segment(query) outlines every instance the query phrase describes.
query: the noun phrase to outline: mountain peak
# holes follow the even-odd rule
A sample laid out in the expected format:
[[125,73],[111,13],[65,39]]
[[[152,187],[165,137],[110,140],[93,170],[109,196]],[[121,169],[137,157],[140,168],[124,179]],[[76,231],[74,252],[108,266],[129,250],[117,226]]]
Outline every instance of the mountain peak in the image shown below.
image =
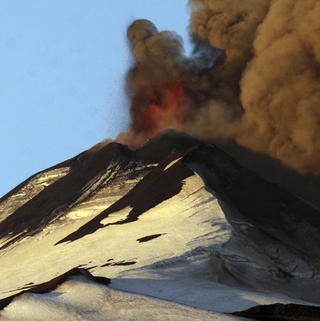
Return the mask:
[[[320,214],[318,210],[278,185],[267,181],[260,176],[239,164],[235,159],[215,145],[202,142],[186,135],[173,131],[166,131],[150,140],[138,150],[130,150],[127,146],[112,142],[107,142],[49,169],[32,176],[1,200],[0,234],[1,274],[10,281],[3,285],[2,297],[6,297],[5,290],[17,293],[28,283],[41,284],[73,268],[84,267],[94,274],[108,278],[118,278],[127,273],[128,277],[132,271],[147,273],[150,269],[157,274],[162,266],[184,266],[192,274],[195,265],[200,264],[213,281],[230,286],[280,293],[304,300],[320,302],[320,284],[317,277],[319,273]],[[13,265],[11,259],[19,256],[22,260],[13,269],[21,276],[12,282],[12,271],[4,267]],[[47,272],[42,272],[45,264]],[[312,286],[314,291],[307,291]]]

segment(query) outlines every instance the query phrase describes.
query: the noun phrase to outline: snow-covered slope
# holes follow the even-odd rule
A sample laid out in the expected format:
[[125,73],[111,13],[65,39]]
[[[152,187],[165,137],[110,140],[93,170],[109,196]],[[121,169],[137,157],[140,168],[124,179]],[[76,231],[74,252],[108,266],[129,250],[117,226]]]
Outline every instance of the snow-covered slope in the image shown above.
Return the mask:
[[[232,288],[217,282],[228,282],[228,266],[234,272],[237,267],[241,267],[238,276],[244,280],[251,277],[243,273],[244,259],[249,258],[248,266],[258,268],[268,261],[254,260],[255,243],[248,242],[250,253],[239,253],[239,248],[224,246],[238,235],[235,219],[227,213],[224,206],[234,186],[229,184],[238,180],[226,175],[225,186],[211,177],[217,177],[203,160],[203,149],[197,141],[184,136],[170,133],[156,138],[141,149],[134,152],[123,146],[114,143],[83,153],[77,157],[40,173],[20,185],[1,200],[0,242],[0,272],[1,278],[0,299],[19,293],[51,279],[75,267],[87,268],[93,275],[111,278],[112,282],[109,288],[78,278],[72,278],[49,294],[26,293],[18,297],[0,312],[0,320],[137,320],[233,320],[231,316],[213,314],[137,295],[121,292],[128,291],[215,312],[230,312],[242,310],[260,304],[298,302],[282,295],[258,292],[244,288],[251,282],[232,282]],[[230,176],[234,174],[226,157],[216,169],[220,173],[229,166]],[[225,190],[220,202],[215,196],[217,186],[221,192],[221,185]],[[271,271],[278,266],[270,259]],[[208,160],[213,164],[212,155],[208,155]],[[244,183],[243,194],[249,185]],[[256,271],[246,268],[245,273]],[[254,224],[250,221],[239,225]],[[226,268],[220,273],[224,263]],[[151,309],[157,311],[153,315]]]
[[25,293],[19,297],[0,313],[1,320],[6,321],[42,321],[46,320],[55,321],[85,321],[89,320],[96,321],[165,321],[191,321],[198,320],[208,321],[212,320],[219,321],[248,320],[243,318],[236,317],[215,313],[180,305],[170,302],[148,297],[115,290],[92,282],[87,280],[82,277],[73,277],[48,294]]

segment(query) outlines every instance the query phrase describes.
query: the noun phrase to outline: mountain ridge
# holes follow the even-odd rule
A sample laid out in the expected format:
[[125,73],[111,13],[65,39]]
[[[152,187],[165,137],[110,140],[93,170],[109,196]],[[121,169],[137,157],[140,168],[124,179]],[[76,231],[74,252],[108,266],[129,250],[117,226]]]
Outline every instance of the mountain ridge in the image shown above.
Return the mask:
[[[319,242],[320,216],[318,210],[278,185],[267,181],[257,174],[244,167],[221,148],[169,130],[152,139],[136,151],[117,143],[109,143],[81,154],[33,176],[1,199],[0,244],[0,254],[3,261],[2,273],[11,279],[9,267],[14,257],[25,257],[20,267],[14,267],[21,275],[17,280],[9,282],[4,288],[16,291],[31,281],[37,285],[77,266],[86,267],[95,275],[112,278],[142,270],[146,271],[153,270],[159,273],[162,266],[178,265],[182,262],[207,262],[204,269],[212,281],[241,289],[272,292],[311,302],[320,302],[320,284],[318,280],[320,273],[320,251],[317,246]],[[38,256],[39,262],[33,262],[34,252],[45,253]],[[41,264],[46,264],[48,271],[41,275]],[[28,200],[28,192],[34,185],[33,197]],[[193,273],[193,263],[187,270]],[[23,203],[23,194],[27,195]]]

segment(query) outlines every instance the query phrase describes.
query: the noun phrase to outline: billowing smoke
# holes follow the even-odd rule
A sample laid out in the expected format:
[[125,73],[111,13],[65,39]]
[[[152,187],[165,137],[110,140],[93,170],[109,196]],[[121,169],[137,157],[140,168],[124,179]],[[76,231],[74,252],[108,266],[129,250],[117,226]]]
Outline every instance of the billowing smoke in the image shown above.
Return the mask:
[[320,142],[318,138],[320,133],[320,2],[316,0],[283,0],[279,1],[272,1],[268,14],[259,28],[254,43],[254,57],[247,66],[241,81],[241,99],[245,112],[237,136],[238,141],[256,151],[263,152],[281,160],[286,164],[303,172],[309,172],[320,173]]
[[186,68],[183,66],[188,62],[183,55],[182,41],[178,35],[172,32],[159,32],[152,22],[145,20],[136,20],[128,29],[127,33],[133,55],[135,59],[135,64],[129,72],[127,77],[129,93],[132,101],[131,110],[132,125],[128,134],[121,134],[118,140],[126,142],[132,145],[138,145],[145,142],[146,139],[167,128],[176,128],[184,122],[184,114],[186,113],[187,99],[183,82],[189,77],[185,74]]
[[[181,38],[176,33],[165,31],[160,33],[151,21],[145,20],[136,20],[128,29],[128,38],[135,61],[134,65],[128,73],[127,80],[129,94],[132,102],[130,111],[132,122],[129,132],[120,134],[117,141],[136,147],[144,143],[147,139],[168,128],[172,128],[196,135],[201,131],[202,124],[199,115],[212,105],[211,85],[207,78],[207,73],[223,53],[209,45],[207,40],[197,39],[192,57],[185,57]],[[214,109],[216,116],[220,112],[230,114],[228,110],[222,111],[221,107],[222,101]],[[213,137],[214,133],[210,129],[209,138]],[[197,122],[200,129],[195,128]]]
[[128,76],[129,90],[132,96],[132,127],[126,138],[143,141],[147,138],[166,128],[176,128],[202,139],[211,140],[230,137],[251,150],[268,155],[279,160],[289,167],[304,173],[320,173],[320,76],[320,1],[313,0],[189,0],[193,12],[191,18],[190,31],[196,45],[196,51],[193,58],[185,58],[179,37],[173,33],[159,32],[151,22],[143,20],[136,21],[129,27],[128,36],[136,62]]

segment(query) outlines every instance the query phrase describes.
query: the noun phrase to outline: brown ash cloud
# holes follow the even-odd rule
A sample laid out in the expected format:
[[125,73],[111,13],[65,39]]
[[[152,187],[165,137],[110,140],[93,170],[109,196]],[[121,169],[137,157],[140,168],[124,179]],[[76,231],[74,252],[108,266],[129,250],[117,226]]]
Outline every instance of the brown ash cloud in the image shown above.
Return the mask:
[[128,28],[128,37],[135,62],[128,74],[128,87],[132,101],[131,112],[132,122],[129,133],[120,135],[119,140],[139,145],[160,131],[169,128],[180,130],[203,140],[214,141],[218,139],[233,139],[239,144],[255,152],[267,155],[280,161],[286,166],[302,173],[310,173],[319,174],[320,144],[318,139],[320,132],[320,2],[315,0],[190,0],[189,4],[192,9],[191,22],[189,28],[191,36],[195,44],[195,51],[192,57],[185,57],[181,40],[174,32],[159,32],[151,22],[146,20],[137,20]]

